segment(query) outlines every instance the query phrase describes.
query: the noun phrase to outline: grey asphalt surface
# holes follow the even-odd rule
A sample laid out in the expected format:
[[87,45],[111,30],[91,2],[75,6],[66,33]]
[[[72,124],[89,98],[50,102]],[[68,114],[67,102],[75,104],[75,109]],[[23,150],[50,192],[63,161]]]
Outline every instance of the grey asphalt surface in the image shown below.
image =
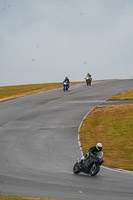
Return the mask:
[[[80,148],[78,144],[78,129],[83,118],[93,107],[104,104],[107,99],[121,92],[129,89],[133,89],[133,80],[109,80],[93,82],[91,87],[83,84],[71,86],[69,91],[65,92],[61,89],[36,94],[29,96],[0,103],[0,195],[9,195],[64,199],[75,200],[79,199],[100,200],[129,200],[133,199],[133,173],[117,171],[103,167],[101,169],[98,175],[94,177],[91,177],[82,173],[78,175],[73,174],[73,166],[77,158],[81,156]],[[97,142],[103,142],[98,137]]]

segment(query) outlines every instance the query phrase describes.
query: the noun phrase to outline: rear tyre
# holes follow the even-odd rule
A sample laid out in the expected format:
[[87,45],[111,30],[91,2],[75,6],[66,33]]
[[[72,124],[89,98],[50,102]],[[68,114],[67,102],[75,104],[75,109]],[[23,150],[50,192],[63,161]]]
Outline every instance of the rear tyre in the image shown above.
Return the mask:
[[91,167],[89,173],[91,176],[95,176],[100,170],[100,165],[96,163],[94,163]]
[[76,163],[73,168],[73,172],[76,174],[79,174],[81,171],[81,169],[78,163]]

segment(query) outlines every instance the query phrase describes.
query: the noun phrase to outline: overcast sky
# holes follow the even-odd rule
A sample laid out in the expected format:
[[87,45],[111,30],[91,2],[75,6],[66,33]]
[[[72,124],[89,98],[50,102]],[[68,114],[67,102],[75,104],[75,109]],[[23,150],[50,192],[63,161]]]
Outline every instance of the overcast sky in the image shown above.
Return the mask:
[[133,78],[133,0],[0,0],[0,82],[0,86],[7,85],[14,85],[53,82],[62,82],[66,75],[69,77],[71,81],[83,81],[88,71],[92,76],[93,80],[124,78]]

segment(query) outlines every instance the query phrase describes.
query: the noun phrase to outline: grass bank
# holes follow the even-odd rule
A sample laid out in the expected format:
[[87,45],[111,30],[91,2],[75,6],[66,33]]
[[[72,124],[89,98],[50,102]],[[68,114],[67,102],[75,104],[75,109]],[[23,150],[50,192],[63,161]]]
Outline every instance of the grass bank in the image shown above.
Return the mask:
[[[43,84],[36,84],[22,85],[10,86],[6,86],[0,87],[0,102],[12,99],[21,97],[37,93],[41,92],[55,89],[60,88],[62,87],[62,83],[45,83]],[[70,82],[72,83],[69,85],[73,85],[77,84],[82,83],[84,82]]]
[[0,200],[56,200],[54,199],[45,199],[39,198],[25,197],[18,197],[4,196],[0,196]]
[[[104,165],[113,168],[120,168],[125,170],[129,170],[133,171],[133,116],[133,104],[122,104],[120,105],[115,105],[111,106],[99,107],[95,108],[86,118],[83,122],[83,123],[80,130],[80,139],[82,147],[84,152],[87,152],[90,147],[95,145],[98,141],[103,143],[104,158]],[[109,100],[125,100],[129,99],[129,100],[133,99],[133,90],[129,90],[114,97]]]
[[129,100],[133,100],[133,90],[130,90],[123,92],[109,99],[111,101],[116,101]]

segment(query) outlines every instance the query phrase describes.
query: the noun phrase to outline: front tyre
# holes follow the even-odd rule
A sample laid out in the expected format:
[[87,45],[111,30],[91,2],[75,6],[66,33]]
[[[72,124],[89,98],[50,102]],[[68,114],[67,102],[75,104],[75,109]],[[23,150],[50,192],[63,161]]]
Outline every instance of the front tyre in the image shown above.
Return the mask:
[[87,87],[89,84],[87,80],[86,83]]
[[89,173],[91,176],[95,176],[100,170],[100,165],[96,163],[94,163],[91,167]]
[[73,172],[76,174],[79,174],[81,171],[81,169],[78,163],[76,163],[73,168]]
[[63,87],[63,91],[66,91],[66,87],[64,85]]

